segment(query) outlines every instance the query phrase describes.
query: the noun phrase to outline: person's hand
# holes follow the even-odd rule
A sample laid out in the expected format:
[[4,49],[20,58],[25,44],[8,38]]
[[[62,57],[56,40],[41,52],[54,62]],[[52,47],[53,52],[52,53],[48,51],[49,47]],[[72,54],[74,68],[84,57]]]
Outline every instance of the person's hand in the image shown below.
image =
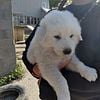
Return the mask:
[[[41,75],[38,64],[36,64],[33,68],[33,74],[32,72],[33,76],[40,77],[41,77]],[[34,76],[34,74],[35,74],[35,75]]]

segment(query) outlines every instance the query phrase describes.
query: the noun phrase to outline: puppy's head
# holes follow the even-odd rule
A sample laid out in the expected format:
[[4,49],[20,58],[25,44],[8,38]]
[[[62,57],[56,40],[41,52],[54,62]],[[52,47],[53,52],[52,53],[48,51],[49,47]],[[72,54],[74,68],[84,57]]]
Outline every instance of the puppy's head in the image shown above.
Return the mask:
[[67,11],[59,11],[55,10],[53,11],[52,11],[43,18],[40,24],[41,30],[41,31],[43,30],[44,31],[45,29],[45,32],[43,33],[41,42],[44,47],[47,48],[52,48],[52,50],[54,50],[57,55],[64,55],[69,56],[73,54],[75,50],[75,48],[78,43],[82,38],[81,37],[81,29],[79,24],[77,20],[73,15],[73,14]]

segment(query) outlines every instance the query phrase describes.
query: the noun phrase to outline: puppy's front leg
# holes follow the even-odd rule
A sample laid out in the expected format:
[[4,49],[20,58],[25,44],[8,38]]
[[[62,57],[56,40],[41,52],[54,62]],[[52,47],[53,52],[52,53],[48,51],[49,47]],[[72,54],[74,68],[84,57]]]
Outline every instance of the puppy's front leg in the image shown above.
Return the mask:
[[67,68],[73,71],[80,73],[80,75],[86,79],[91,82],[91,81],[95,81],[96,80],[98,76],[97,77],[97,73],[95,69],[87,66],[80,61],[76,56],[77,55],[73,55],[72,59],[70,63]]
[[46,79],[50,85],[54,88],[55,91],[57,96],[57,100],[70,100],[70,95],[67,82],[60,72],[58,68],[56,66],[49,64],[51,65],[46,64],[42,64],[40,68],[41,73],[44,79]]

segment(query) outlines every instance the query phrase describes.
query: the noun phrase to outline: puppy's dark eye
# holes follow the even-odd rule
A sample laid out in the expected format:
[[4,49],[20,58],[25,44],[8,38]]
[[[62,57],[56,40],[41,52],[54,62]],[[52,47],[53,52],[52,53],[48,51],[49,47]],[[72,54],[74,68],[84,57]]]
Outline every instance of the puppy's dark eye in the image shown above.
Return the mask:
[[54,38],[56,38],[58,40],[62,39],[61,38],[59,35],[55,35]]
[[71,38],[75,35],[71,34],[70,37]]

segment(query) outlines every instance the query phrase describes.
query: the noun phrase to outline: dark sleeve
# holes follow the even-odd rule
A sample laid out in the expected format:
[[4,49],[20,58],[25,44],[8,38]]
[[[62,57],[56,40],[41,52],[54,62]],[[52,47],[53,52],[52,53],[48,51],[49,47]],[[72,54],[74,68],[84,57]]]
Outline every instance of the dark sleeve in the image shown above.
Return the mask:
[[24,63],[29,72],[35,77],[38,78],[32,70],[33,68],[37,63],[32,64],[28,61],[27,56],[27,51],[29,47],[31,41],[34,37],[36,30],[38,26],[38,24],[34,29],[31,34],[27,39],[25,43],[26,45],[25,51],[24,51],[22,56],[22,60]]

